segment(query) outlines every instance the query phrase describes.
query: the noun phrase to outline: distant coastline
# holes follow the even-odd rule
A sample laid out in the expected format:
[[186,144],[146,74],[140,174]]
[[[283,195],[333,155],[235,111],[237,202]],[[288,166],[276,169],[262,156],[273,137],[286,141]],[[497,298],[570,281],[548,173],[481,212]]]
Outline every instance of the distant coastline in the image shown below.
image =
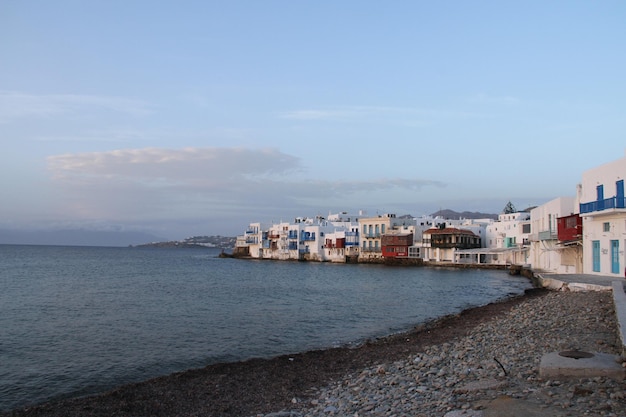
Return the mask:
[[167,241],[146,243],[137,245],[131,245],[131,247],[146,248],[144,247],[161,248],[185,248],[214,249],[231,250],[235,247],[236,237],[227,237],[218,235],[216,236],[196,236],[177,241]]

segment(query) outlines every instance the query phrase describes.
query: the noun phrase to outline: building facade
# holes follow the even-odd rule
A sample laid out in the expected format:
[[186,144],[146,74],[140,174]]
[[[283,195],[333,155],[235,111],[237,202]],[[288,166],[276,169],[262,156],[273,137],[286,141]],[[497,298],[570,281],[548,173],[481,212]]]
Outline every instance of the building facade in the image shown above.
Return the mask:
[[582,175],[582,181],[578,189],[579,211],[582,218],[583,240],[583,268],[585,274],[613,275],[621,277],[625,277],[626,259],[625,255],[626,241],[626,204],[624,182],[626,175],[626,156],[620,159],[586,171]]
[[424,232],[422,241],[423,257],[425,261],[435,262],[454,263],[456,258],[456,252],[459,250],[464,250],[481,248],[481,239],[470,230],[448,227],[430,228]]
[[555,273],[581,273],[580,248],[559,240],[559,219],[575,215],[578,211],[575,197],[559,197],[531,210],[531,226],[529,262],[533,269]]
[[359,261],[363,261],[383,258],[382,247],[382,237],[386,234],[406,227],[415,225],[415,219],[404,217],[399,218],[394,214],[385,214],[374,217],[359,218],[360,242],[359,257]]

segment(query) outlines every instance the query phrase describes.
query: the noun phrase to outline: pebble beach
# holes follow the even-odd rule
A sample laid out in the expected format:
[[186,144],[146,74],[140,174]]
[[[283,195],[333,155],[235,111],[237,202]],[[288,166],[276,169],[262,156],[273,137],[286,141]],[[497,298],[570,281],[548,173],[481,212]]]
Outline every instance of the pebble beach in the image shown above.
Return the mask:
[[[542,355],[552,351],[579,350],[619,355],[620,346],[611,292],[558,292],[532,289],[527,295],[481,307],[416,327],[413,331],[366,343],[357,348],[338,348],[228,364],[219,364],[125,386],[101,395],[42,404],[6,413],[13,416],[220,416],[265,417],[352,416],[436,416],[440,417],[541,416],[626,416],[626,382],[603,377],[569,379],[542,379],[538,373]],[[507,414],[497,411],[498,407],[507,410]],[[510,414],[518,408],[522,414]]]
[[619,343],[610,291],[600,292],[552,292],[543,297],[529,298],[502,315],[475,327],[465,336],[455,341],[429,346],[422,352],[408,356],[404,359],[367,368],[311,392],[312,399],[307,400],[309,406],[300,410],[267,414],[263,417],[290,416],[442,416],[450,417],[487,415],[488,405],[496,401],[512,406],[523,403],[527,409],[536,409],[540,415],[559,416],[626,416],[626,383],[601,376],[588,379],[550,380],[542,379],[538,373],[541,355],[554,351],[586,351],[619,354]]

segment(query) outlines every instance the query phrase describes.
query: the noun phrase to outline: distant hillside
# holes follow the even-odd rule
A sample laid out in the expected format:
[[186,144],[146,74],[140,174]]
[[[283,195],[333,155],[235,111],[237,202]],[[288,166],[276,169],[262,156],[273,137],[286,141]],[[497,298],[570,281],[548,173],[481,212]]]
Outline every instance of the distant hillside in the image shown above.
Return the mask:
[[137,245],[137,247],[168,247],[191,248],[208,248],[231,249],[235,247],[236,237],[226,237],[218,235],[216,236],[196,236],[177,241],[154,242]]
[[460,213],[449,209],[441,210],[431,214],[433,216],[439,216],[445,219],[455,220],[464,219],[483,219],[487,218],[497,220],[498,218],[498,214],[493,214],[477,212],[471,212],[465,211]]

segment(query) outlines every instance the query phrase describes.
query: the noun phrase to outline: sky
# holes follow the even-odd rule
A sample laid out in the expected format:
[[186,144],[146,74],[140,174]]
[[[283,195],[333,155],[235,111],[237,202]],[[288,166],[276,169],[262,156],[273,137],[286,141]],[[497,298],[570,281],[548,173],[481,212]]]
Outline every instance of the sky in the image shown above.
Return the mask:
[[275,222],[342,211],[421,216],[442,209],[500,213],[509,200],[520,210],[563,196],[574,196],[583,171],[625,156],[626,3],[622,1],[356,1],[143,1],[0,1],[0,230],[48,231],[65,229],[151,233],[164,239],[181,239],[192,235],[241,235],[250,222]]

